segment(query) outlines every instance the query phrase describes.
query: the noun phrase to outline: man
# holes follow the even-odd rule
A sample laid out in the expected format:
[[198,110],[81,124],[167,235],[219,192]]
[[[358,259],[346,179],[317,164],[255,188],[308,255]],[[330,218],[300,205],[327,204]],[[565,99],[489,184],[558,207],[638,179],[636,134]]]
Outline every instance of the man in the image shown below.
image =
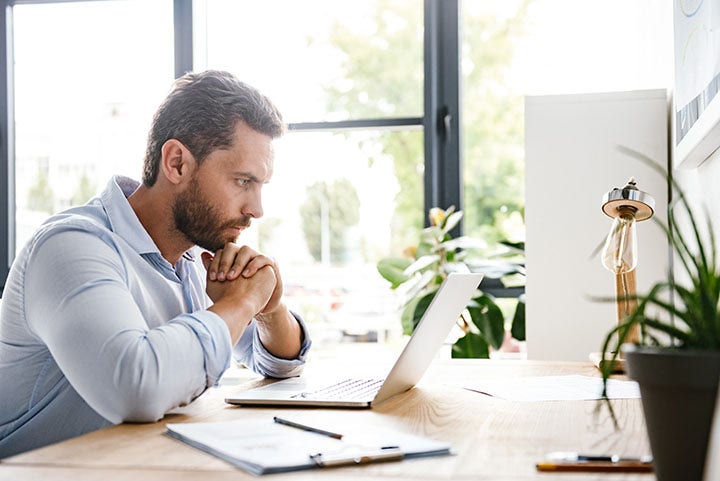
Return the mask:
[[217,381],[229,364],[232,352],[243,363],[262,375],[276,377],[299,376],[310,341],[302,320],[291,314],[282,302],[283,283],[274,260],[234,241],[243,229],[262,214],[261,190],[272,174],[273,161],[272,140],[283,133],[282,116],[267,98],[225,72],[211,71],[181,77],[155,115],[149,137],[141,185],[127,178],[114,177],[99,198],[49,218],[16,257],[6,284],[0,320],[0,458],[124,421],[155,421],[175,407],[189,403]]

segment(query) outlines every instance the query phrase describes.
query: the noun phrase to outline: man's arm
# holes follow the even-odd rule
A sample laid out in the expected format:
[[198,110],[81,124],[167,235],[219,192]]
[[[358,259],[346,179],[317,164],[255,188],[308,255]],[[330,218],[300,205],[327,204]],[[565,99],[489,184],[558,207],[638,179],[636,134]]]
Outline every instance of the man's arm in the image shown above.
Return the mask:
[[[124,259],[112,245],[112,241],[71,226],[61,232],[41,237],[35,246],[27,266],[25,288],[26,319],[30,328],[47,347],[61,370],[76,391],[95,411],[113,423],[128,421],[156,421],[172,408],[188,403],[217,381],[229,364],[232,347],[226,326],[216,314],[204,311],[158,320],[159,327],[150,330],[143,311],[132,294]],[[182,302],[155,292],[156,303],[178,302],[177,312],[182,312]]]
[[[295,359],[300,353],[303,345],[304,335],[299,323],[282,301],[283,287],[279,269],[274,261],[246,246],[239,246],[233,243],[229,243],[212,257],[209,253],[203,253],[203,262],[208,272],[207,276],[208,294],[217,303],[209,309],[216,312],[229,322],[243,322],[247,317],[242,298],[253,292],[253,286],[256,291],[267,289],[266,278],[268,271],[274,275],[274,284],[271,292],[266,301],[258,312],[254,314],[260,339],[264,347],[274,356],[285,359]],[[233,302],[238,306],[233,312]]]

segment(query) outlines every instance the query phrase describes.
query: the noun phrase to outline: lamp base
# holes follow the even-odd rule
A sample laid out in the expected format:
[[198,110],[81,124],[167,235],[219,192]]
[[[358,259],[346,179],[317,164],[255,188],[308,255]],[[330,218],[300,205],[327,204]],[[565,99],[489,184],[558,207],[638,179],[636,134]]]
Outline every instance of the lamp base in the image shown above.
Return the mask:
[[612,364],[611,371],[613,373],[625,373],[625,359],[619,356],[613,360],[610,353],[606,354],[604,359],[601,352],[594,352],[589,354],[589,359],[598,369],[602,370],[606,364]]

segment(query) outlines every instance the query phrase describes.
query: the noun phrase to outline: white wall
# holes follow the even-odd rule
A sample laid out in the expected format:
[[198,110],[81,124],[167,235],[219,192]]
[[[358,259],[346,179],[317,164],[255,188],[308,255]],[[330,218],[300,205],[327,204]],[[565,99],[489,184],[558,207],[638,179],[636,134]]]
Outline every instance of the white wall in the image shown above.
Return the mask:
[[[690,168],[683,164],[679,167],[674,169],[673,174],[683,190],[699,223],[701,228],[705,226],[704,218],[708,214],[715,231],[716,241],[716,248],[720,251],[720,209],[716,206],[720,205],[720,149],[695,168]],[[679,280],[685,279],[680,264],[676,262],[674,267]],[[689,226],[685,225],[684,231],[688,236],[691,232]]]
[[[601,211],[602,196],[614,187],[623,187],[630,177],[635,177],[640,189],[652,195],[656,201],[656,217],[664,221],[667,202],[666,179],[640,162],[618,151],[615,146],[622,145],[643,153],[665,166],[667,161],[668,104],[665,89],[628,92],[527,97],[525,107],[526,182],[527,346],[529,359],[587,361],[589,353],[598,351],[605,335],[616,322],[615,304],[592,301],[589,296],[614,296],[614,275],[603,268],[599,256],[590,258],[593,251],[609,232],[612,220]],[[644,291],[654,282],[666,276],[668,261],[667,243],[659,227],[650,220],[637,224],[639,258],[637,272],[638,293]]]

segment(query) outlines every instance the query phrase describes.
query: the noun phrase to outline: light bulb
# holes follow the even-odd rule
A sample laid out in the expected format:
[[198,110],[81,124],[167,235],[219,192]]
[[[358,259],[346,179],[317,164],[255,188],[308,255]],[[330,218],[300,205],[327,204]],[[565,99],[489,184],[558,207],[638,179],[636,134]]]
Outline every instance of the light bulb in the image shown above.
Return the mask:
[[605,268],[616,274],[620,274],[629,272],[635,269],[637,265],[637,246],[635,208],[623,206],[618,209],[618,214],[614,220],[610,231],[605,242],[602,254],[602,262]]

